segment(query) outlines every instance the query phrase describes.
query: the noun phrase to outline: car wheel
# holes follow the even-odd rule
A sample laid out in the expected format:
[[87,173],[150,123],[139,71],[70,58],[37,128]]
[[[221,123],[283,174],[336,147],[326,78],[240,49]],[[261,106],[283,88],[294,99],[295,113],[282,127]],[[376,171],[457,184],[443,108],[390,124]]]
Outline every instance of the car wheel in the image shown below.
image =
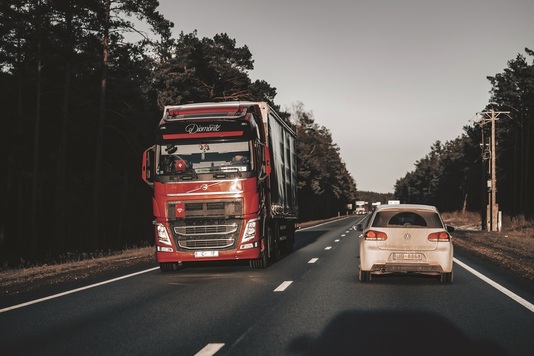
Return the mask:
[[453,273],[452,271],[448,273],[444,273],[440,274],[440,282],[443,283],[452,283],[453,279]]
[[371,280],[371,272],[369,271],[362,271],[359,267],[358,278],[360,282],[370,282]]

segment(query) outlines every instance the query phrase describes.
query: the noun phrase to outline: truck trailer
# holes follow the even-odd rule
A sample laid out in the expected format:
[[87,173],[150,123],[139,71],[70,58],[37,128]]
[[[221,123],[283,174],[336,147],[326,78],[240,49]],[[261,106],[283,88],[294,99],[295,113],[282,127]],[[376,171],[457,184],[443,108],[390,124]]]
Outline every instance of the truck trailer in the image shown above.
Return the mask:
[[203,261],[248,260],[252,269],[267,268],[270,259],[292,252],[295,239],[295,228],[298,217],[296,138],[295,133],[266,102],[222,102],[166,106],[156,134],[155,144],[144,152],[142,164],[142,179],[153,188],[153,213],[154,217],[156,257],[162,271],[172,271],[187,263]]

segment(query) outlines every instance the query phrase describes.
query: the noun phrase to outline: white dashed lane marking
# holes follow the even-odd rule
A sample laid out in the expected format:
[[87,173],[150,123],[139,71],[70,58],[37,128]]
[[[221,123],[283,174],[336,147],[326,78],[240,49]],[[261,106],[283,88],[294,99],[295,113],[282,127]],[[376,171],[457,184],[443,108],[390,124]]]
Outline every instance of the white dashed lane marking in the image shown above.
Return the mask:
[[288,288],[292,281],[285,281],[277,287],[274,291],[275,292],[281,292]]
[[313,258],[309,260],[308,263],[311,264],[316,263],[318,260],[318,258]]
[[194,355],[196,356],[211,356],[213,355],[222,348],[225,344],[223,343],[212,343],[208,344],[201,350]]

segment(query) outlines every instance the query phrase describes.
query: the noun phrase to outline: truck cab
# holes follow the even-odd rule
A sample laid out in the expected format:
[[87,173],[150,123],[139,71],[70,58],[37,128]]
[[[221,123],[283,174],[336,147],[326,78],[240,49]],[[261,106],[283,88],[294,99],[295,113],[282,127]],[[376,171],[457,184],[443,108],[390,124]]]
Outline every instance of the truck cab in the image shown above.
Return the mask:
[[153,204],[156,250],[156,256],[162,270],[176,270],[178,266],[189,262],[244,259],[249,260],[252,268],[265,268],[270,258],[282,252],[291,252],[294,240],[295,223],[297,218],[295,133],[265,103],[231,102],[167,106],[159,125],[155,144],[144,152],[142,177],[154,190]]

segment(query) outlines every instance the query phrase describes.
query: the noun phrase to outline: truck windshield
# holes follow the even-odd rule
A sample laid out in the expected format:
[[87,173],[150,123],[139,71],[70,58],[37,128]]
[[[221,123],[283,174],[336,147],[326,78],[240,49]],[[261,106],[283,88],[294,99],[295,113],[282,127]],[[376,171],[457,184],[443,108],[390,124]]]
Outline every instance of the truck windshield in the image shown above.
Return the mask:
[[230,172],[241,172],[253,170],[253,160],[251,154],[251,143],[247,141],[243,142],[204,143],[188,144],[171,143],[164,145],[158,145],[157,170],[157,175],[171,175],[183,173],[193,173]]

